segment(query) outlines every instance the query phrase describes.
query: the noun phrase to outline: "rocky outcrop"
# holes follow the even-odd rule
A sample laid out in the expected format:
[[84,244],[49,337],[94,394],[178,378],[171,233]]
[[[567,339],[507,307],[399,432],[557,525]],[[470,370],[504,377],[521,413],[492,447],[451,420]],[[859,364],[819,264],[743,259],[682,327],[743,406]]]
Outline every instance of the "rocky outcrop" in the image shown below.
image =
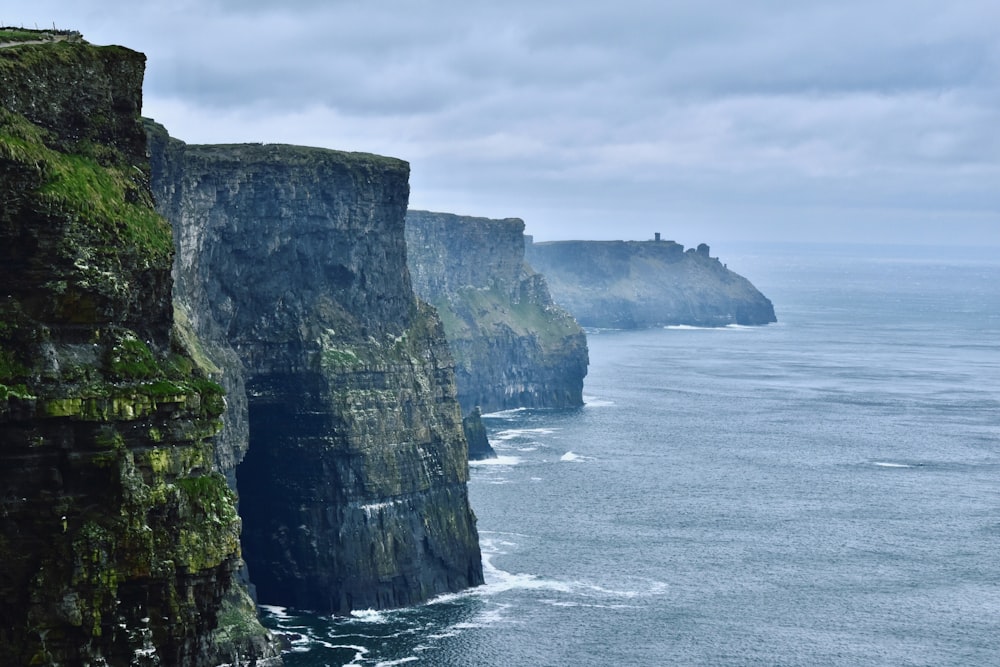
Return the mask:
[[93,47],[79,38],[51,40],[16,31],[21,44],[0,48],[0,345],[0,613],[0,665],[155,665],[280,664],[268,633],[257,623],[254,606],[235,576],[242,566],[235,498],[213,461],[225,398],[193,334],[174,314],[171,296],[172,234],[167,222],[152,210],[145,136],[138,117],[145,56],[120,47]]
[[216,349],[232,348],[246,377],[247,417],[250,449],[237,471],[245,555],[260,601],[336,613],[413,604],[433,595],[483,583],[475,520],[467,500],[467,456],[451,358],[438,317],[415,298],[407,271],[403,225],[408,193],[408,164],[395,159],[300,147],[271,145],[193,146],[172,139],[151,124],[154,193],[164,214],[178,230],[177,291],[191,307],[192,325]]
[[460,404],[467,415],[477,406],[487,412],[520,407],[565,407],[582,405],[582,390],[589,360],[584,332],[570,315],[553,303],[544,278],[524,262],[524,223],[519,219],[488,219],[412,210],[407,213],[407,237],[408,261],[416,292],[439,310],[455,360]]
[[553,297],[576,317],[582,326],[601,328],[636,328],[667,325],[724,326],[729,324],[760,325],[776,321],[773,304],[745,278],[731,271],[717,259],[709,256],[709,246],[703,244],[685,251],[683,246],[672,241],[566,241],[529,244],[526,254],[530,263],[546,275]]

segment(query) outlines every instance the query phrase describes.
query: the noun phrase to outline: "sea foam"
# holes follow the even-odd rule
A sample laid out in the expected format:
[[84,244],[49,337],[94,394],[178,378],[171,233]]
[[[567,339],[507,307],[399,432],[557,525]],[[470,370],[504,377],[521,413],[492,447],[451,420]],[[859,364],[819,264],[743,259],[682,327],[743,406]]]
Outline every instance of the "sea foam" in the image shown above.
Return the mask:
[[493,458],[477,460],[469,460],[469,466],[509,466],[516,465],[522,462],[522,458],[515,456],[498,456]]

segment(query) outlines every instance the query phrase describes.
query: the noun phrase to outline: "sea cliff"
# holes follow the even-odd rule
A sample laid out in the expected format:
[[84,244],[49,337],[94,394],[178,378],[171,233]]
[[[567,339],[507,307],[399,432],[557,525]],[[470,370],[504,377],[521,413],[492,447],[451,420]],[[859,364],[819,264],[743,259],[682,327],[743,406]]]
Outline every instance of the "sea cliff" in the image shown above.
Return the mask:
[[547,278],[553,297],[584,326],[598,328],[636,328],[667,325],[722,326],[731,324],[759,325],[777,321],[772,303],[745,278],[730,270],[716,258],[711,257],[709,246],[705,244],[686,250],[683,245],[670,241],[565,241],[529,244],[526,253],[529,262]]
[[153,210],[145,134],[139,120],[145,56],[121,47],[93,47],[74,34],[0,30],[0,52],[0,345],[0,648],[0,665],[154,665],[281,664],[269,634],[257,623],[254,606],[236,577],[241,565],[236,498],[214,461],[225,394],[195,335],[175,313],[171,295],[172,233],[168,223]]
[[250,450],[237,469],[245,558],[262,602],[337,613],[414,604],[431,596],[480,584],[483,580],[477,533],[467,494],[467,455],[452,360],[438,316],[414,295],[406,265],[404,218],[408,196],[408,166],[404,161],[371,155],[280,145],[195,146],[172,139],[156,124],[150,124],[153,190],[162,213],[176,225],[178,256],[176,270],[177,297],[190,305],[193,328],[244,378],[246,406],[231,405],[230,422],[247,426]]
[[443,321],[446,335],[455,358],[459,400],[465,414],[470,415],[477,406],[486,412],[522,407],[566,407],[583,405],[582,392],[589,359],[585,334],[574,318],[552,301],[545,279],[525,262],[524,222],[519,219],[493,219],[411,210],[406,217],[408,261],[417,293],[437,308]]

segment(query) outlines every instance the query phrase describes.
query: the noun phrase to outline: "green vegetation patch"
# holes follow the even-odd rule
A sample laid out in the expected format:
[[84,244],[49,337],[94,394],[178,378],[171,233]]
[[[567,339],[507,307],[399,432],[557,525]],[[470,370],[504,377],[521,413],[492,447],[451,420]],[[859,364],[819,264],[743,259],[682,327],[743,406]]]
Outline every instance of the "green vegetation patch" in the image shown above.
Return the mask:
[[73,240],[93,247],[101,255],[118,255],[123,252],[129,252],[140,258],[146,266],[169,266],[173,250],[171,226],[153,210],[151,198],[145,188],[146,175],[136,167],[120,162],[114,149],[84,141],[77,148],[82,152],[69,154],[49,148],[50,134],[22,117],[7,111],[0,111],[0,158],[21,166],[24,173],[34,174],[35,193],[24,193],[38,213],[63,219],[80,228],[80,238]]
[[47,34],[43,32],[12,28],[0,28],[0,43],[33,41],[41,39]]
[[569,336],[579,333],[579,329],[574,319],[557,307],[542,305],[525,301],[513,303],[507,295],[497,290],[467,287],[459,290],[446,300],[436,303],[448,340],[472,339],[503,327],[518,336],[534,336],[544,345],[555,344]]
[[235,508],[235,497],[221,474],[215,472],[202,476],[177,479],[175,484],[185,498],[190,513],[180,529],[177,563],[190,572],[202,571],[218,565],[238,551],[239,542],[239,521]]
[[148,346],[131,332],[127,332],[109,349],[107,365],[112,380],[135,380],[155,378],[161,375],[160,367]]

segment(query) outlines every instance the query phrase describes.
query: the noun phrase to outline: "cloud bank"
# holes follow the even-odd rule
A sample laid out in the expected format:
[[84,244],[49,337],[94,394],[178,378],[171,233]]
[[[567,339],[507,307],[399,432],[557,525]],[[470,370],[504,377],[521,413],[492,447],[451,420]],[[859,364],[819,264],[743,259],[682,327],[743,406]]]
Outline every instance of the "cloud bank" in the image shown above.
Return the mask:
[[412,206],[465,214],[524,217],[535,238],[648,238],[656,230],[687,244],[733,240],[797,240],[1000,245],[1000,39],[1000,3],[989,0],[766,1],[672,1],[488,2],[232,1],[159,3],[17,0],[0,12],[3,24],[76,28],[92,43],[121,43],[149,55],[144,110],[184,141],[213,143],[247,141],[295,143],[394,155],[412,163]]

